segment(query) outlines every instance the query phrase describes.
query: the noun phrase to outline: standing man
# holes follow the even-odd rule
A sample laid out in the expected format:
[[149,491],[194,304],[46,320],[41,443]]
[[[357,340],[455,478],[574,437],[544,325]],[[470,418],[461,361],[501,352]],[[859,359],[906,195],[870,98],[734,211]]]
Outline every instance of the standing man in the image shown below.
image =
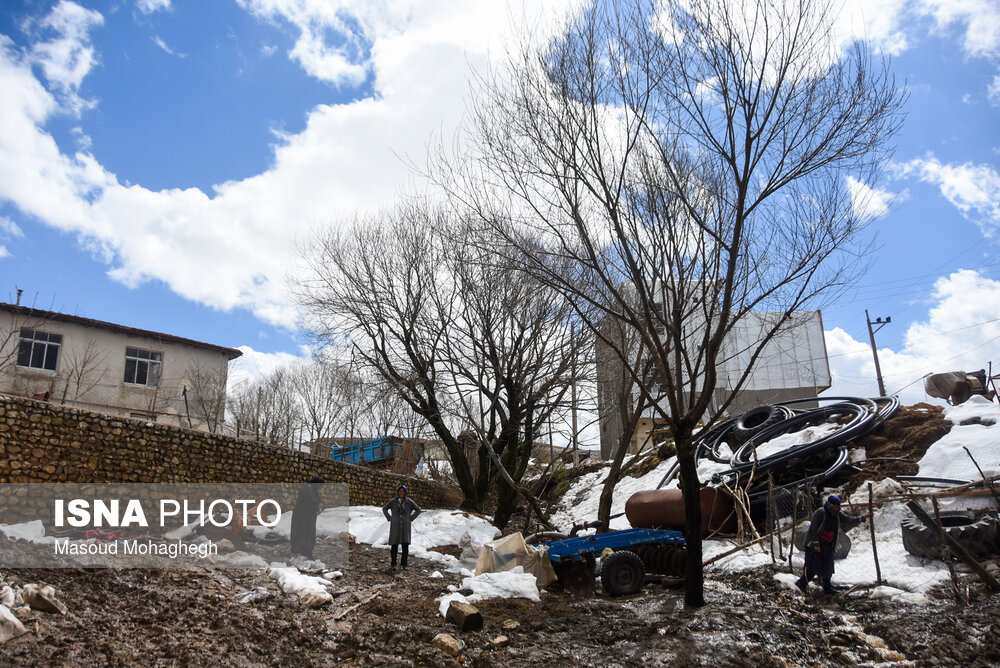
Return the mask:
[[823,506],[814,512],[805,540],[805,574],[795,582],[801,591],[806,591],[809,582],[818,575],[821,579],[824,592],[828,594],[835,593],[831,581],[834,570],[834,557],[837,538],[841,523],[848,528],[861,524],[862,518],[840,513],[841,500],[837,495],[831,495]]
[[405,485],[401,485],[397,488],[396,496],[383,507],[383,513],[390,524],[390,532],[388,542],[391,547],[391,569],[395,572],[399,544],[402,544],[402,558],[401,565],[405,571],[408,567],[408,548],[411,541],[411,522],[422,512],[418,505],[407,496],[407,489]]
[[316,541],[316,527],[317,517],[322,509],[320,486],[326,482],[320,477],[314,477],[299,489],[298,497],[292,513],[290,535],[291,551],[312,560]]

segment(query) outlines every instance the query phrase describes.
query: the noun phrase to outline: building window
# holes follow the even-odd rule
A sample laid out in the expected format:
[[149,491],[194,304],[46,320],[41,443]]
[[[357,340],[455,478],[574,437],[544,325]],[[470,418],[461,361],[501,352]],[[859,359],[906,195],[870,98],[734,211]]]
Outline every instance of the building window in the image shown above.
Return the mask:
[[58,356],[62,340],[62,335],[27,329],[21,329],[17,361],[17,366],[55,371],[57,367]]
[[162,353],[128,347],[126,347],[124,383],[129,384],[155,387],[158,383],[162,364]]

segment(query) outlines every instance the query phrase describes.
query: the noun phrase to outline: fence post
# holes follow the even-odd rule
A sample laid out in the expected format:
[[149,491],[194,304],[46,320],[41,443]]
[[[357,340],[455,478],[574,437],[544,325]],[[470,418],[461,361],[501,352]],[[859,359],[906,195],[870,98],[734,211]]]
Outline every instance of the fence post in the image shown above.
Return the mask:
[[[777,524],[776,517],[776,511],[774,506],[773,485],[773,476],[771,472],[768,472],[768,483],[767,520],[767,533],[773,534]],[[774,539],[769,540],[769,550],[771,554],[772,566],[776,564],[776,558],[774,546]],[[778,541],[779,549],[781,544],[779,536]]]
[[792,559],[795,549],[795,535],[797,520],[797,513],[799,489],[796,486],[793,491],[792,528],[790,535],[790,545],[788,559],[788,566],[790,571],[793,571]]
[[875,565],[877,580],[876,585],[881,586],[883,582],[877,550],[876,535],[874,524],[873,489],[872,481],[867,483],[868,491],[869,524],[873,555]]

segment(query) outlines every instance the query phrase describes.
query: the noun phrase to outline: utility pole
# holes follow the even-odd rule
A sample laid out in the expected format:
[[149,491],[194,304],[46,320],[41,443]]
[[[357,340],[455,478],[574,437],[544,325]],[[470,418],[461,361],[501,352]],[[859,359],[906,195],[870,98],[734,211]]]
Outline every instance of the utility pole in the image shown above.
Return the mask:
[[[881,372],[874,335],[877,332],[885,325],[891,323],[891,317],[886,317],[884,321],[880,316],[874,322],[870,318],[868,310],[866,308],[866,319],[874,361],[879,392],[879,396],[886,396],[886,392],[883,379]],[[873,330],[872,326],[873,324],[879,325]]]

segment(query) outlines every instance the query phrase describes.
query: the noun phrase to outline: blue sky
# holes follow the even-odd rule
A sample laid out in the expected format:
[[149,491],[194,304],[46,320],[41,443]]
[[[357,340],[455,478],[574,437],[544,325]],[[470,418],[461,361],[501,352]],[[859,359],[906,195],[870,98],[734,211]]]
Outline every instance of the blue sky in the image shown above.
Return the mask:
[[[557,13],[574,2],[515,3],[420,0],[216,0],[212,2],[6,0],[0,12],[0,297],[11,302],[17,287],[24,289],[23,303],[245,349],[244,364],[264,370],[301,354],[306,338],[296,331],[287,280],[300,245],[314,229],[390,203],[415,182],[401,155],[420,161],[432,136],[450,137],[463,119],[471,68],[483,69],[499,54],[524,13]],[[892,57],[894,75],[908,87],[907,120],[887,177],[867,197],[878,239],[869,270],[852,292],[823,310],[836,392],[875,394],[864,312],[893,319],[878,335],[889,390],[904,388],[904,400],[921,401],[920,375],[1000,362],[1000,10],[996,0],[853,0],[843,3],[838,28],[844,35],[865,35]],[[531,15],[528,24],[546,26],[545,17]]]

